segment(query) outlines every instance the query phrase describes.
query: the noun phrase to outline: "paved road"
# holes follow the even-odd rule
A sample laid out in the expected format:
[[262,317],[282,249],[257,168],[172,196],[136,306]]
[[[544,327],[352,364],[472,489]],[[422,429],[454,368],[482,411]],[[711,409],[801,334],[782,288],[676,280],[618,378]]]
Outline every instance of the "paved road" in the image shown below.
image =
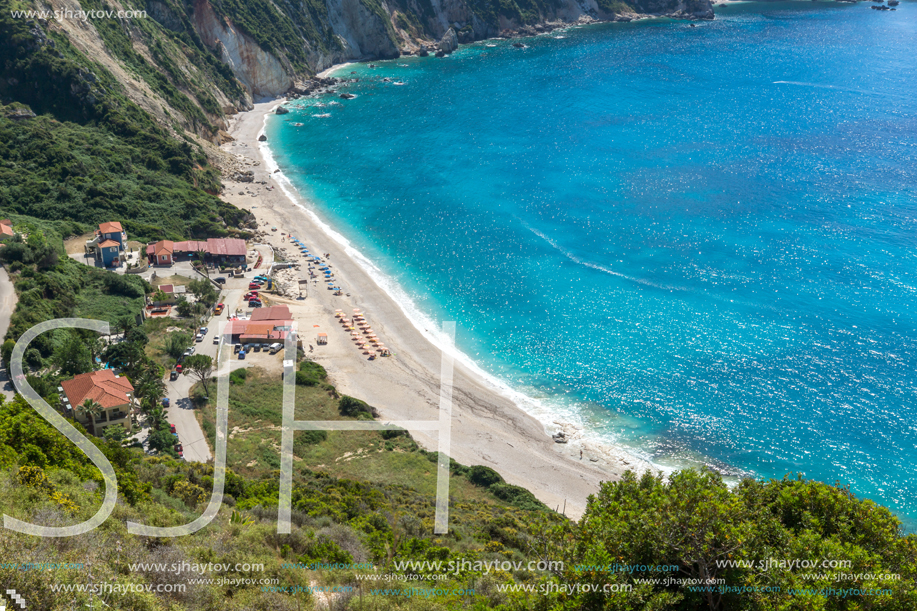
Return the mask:
[[[183,450],[185,460],[195,462],[207,462],[213,458],[203,431],[195,415],[189,396],[191,388],[197,381],[196,377],[190,374],[186,374],[171,382],[167,375],[165,380],[167,395],[170,400],[170,407],[166,410],[169,423],[175,424]],[[194,342],[195,354],[204,354],[216,360],[218,345],[213,344],[213,339],[219,332],[220,323],[241,308],[243,312],[248,312],[247,304],[242,302],[242,297],[246,291],[251,278],[262,271],[249,272],[244,278],[228,278],[220,299],[225,306],[223,316],[211,318],[207,325],[209,331],[201,343]],[[227,350],[228,355],[216,375],[228,375],[230,366],[233,362],[231,350]],[[215,396],[215,384],[211,383],[210,392]],[[208,409],[213,409],[213,402]],[[241,366],[246,362],[242,361]]]
[[[17,302],[17,298],[13,284],[4,268],[0,267],[0,342],[2,342],[10,323],[10,318]],[[0,366],[0,392],[8,398],[12,398],[15,394],[13,386],[7,375],[5,363]]]

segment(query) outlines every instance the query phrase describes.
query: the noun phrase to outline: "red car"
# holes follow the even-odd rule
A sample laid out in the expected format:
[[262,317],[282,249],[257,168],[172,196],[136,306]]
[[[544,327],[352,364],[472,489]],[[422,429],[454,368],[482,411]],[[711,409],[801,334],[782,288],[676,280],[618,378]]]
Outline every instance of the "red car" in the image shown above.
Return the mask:
[[182,373],[182,366],[181,364],[177,364],[175,368],[175,369],[179,374]]
[[249,290],[255,290],[260,289],[261,285],[259,283],[251,282],[248,287]]
[[254,298],[258,298],[259,295],[257,291],[252,291],[248,293],[244,296],[244,300],[249,300]]
[[174,424],[170,424],[170,432],[174,434],[175,432],[176,434],[176,427]]
[[181,443],[179,443],[174,445],[174,449],[179,456],[183,458],[183,448]]

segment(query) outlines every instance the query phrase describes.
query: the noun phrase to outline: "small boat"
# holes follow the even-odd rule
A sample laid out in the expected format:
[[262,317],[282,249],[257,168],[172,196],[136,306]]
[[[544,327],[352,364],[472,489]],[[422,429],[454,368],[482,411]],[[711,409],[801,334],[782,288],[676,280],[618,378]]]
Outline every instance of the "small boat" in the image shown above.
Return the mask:
[[397,81],[393,83],[393,85],[400,86],[405,85],[405,83],[401,81]]
[[293,126],[298,127],[303,126],[303,123],[301,123],[297,122],[292,124]]
[[492,44],[487,44],[486,47],[493,48],[497,46],[498,45]]
[[324,114],[319,114],[313,115],[313,117],[318,118],[326,118],[331,116],[331,114],[329,113],[322,113]]

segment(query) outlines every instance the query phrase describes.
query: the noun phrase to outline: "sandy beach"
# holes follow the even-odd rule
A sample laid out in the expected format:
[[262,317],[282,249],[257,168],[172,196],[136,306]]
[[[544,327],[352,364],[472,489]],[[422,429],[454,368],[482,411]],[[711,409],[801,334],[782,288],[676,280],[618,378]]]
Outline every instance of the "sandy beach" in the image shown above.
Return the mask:
[[[360,398],[379,408],[382,420],[437,420],[442,352],[431,340],[429,330],[418,329],[398,303],[377,282],[367,268],[373,265],[333,235],[302,207],[313,208],[286,184],[290,197],[281,187],[282,175],[273,171],[271,158],[261,149],[268,143],[258,142],[266,116],[282,99],[256,104],[254,110],[234,116],[230,132],[235,141],[224,144],[222,150],[236,158],[235,164],[254,171],[254,183],[239,183],[226,178],[223,199],[241,208],[251,209],[272,248],[285,250],[290,260],[305,262],[280,232],[296,236],[314,253],[329,253],[336,280],[351,296],[334,296],[321,281],[303,286],[304,300],[277,297],[270,302],[288,304],[300,327],[304,345],[315,344],[314,338],[320,331],[328,334],[328,344],[306,353],[326,368],[333,383],[343,393]],[[541,423],[518,406],[511,396],[457,359],[454,378],[451,456],[465,465],[484,465],[496,469],[509,483],[526,487],[551,508],[566,508],[566,515],[576,518],[584,511],[588,495],[598,491],[599,481],[616,479],[627,469],[641,471],[651,466],[618,448],[583,444],[575,427],[564,423]],[[356,347],[333,315],[337,308],[349,313],[355,308],[362,309],[373,328],[395,355],[370,361]],[[411,432],[415,439],[428,450],[436,450],[436,433]],[[570,443],[556,445],[549,434],[564,428]],[[301,278],[309,278],[305,263],[296,274]]]

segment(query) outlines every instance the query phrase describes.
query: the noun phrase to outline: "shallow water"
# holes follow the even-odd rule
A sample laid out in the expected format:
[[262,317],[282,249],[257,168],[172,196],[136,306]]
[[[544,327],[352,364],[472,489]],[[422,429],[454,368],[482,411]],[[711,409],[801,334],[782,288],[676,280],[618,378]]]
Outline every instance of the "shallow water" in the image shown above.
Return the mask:
[[458,321],[460,347],[487,371],[541,401],[549,412],[583,424],[594,437],[628,445],[661,465],[712,463],[728,473],[779,477],[788,472],[850,485],[853,491],[889,506],[912,527],[917,514],[913,490],[917,489],[917,308],[917,192],[917,58],[912,51],[917,27],[917,3],[903,3],[896,12],[872,11],[866,4],[772,3],[728,6],[711,23],[647,22],[584,27],[528,41],[524,51],[503,42],[467,46],[446,59],[410,58],[346,68],[361,80],[348,89],[359,97],[272,117],[267,128],[273,154],[283,171],[328,220],[403,288],[428,317]]

